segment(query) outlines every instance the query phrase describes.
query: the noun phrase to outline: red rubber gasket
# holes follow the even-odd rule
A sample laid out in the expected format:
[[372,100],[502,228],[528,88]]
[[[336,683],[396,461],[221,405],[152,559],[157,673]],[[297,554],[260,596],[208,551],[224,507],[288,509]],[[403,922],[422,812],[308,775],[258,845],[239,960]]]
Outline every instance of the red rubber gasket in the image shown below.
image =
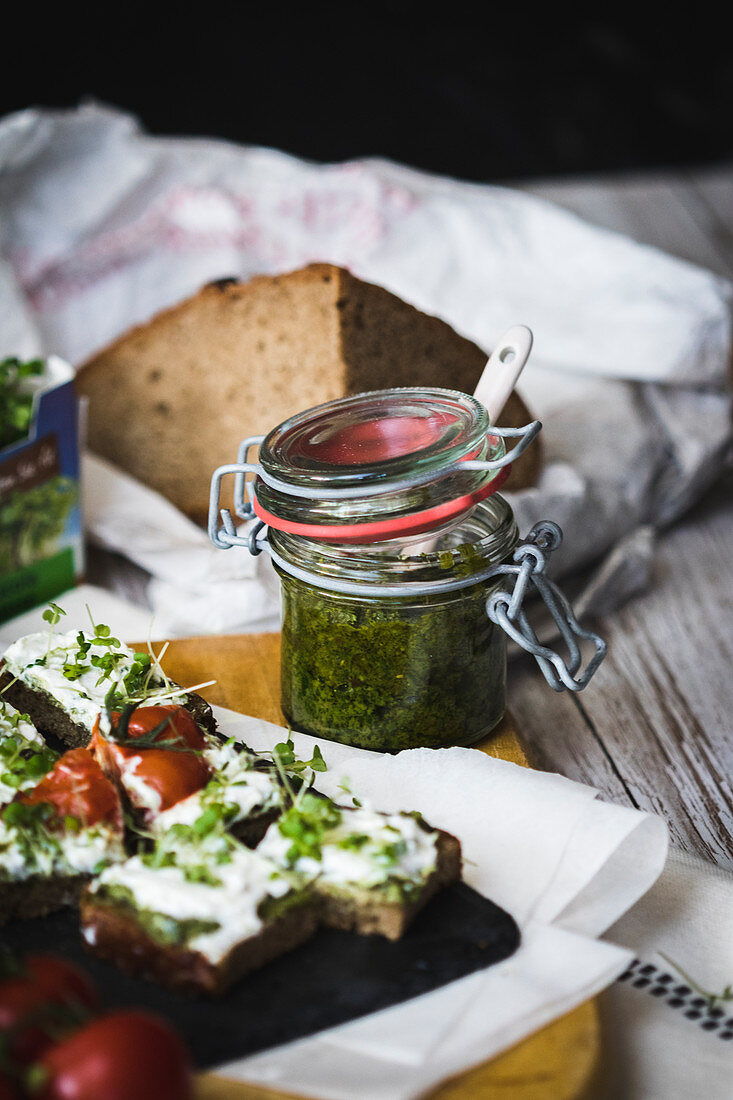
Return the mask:
[[393,517],[372,522],[343,525],[328,525],[308,524],[282,519],[266,511],[259,503],[253,491],[252,496],[254,512],[267,525],[283,532],[313,538],[326,539],[330,541],[353,542],[379,541],[401,535],[418,534],[456,517],[495,492],[505,483],[511,470],[511,463],[501,469],[489,485],[474,492],[411,515]]

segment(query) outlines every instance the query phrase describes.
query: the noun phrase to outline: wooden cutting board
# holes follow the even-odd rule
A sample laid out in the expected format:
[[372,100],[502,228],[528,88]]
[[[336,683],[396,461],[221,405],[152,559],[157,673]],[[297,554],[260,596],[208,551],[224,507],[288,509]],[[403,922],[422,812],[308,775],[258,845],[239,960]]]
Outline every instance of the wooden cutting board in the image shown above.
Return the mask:
[[[504,1054],[441,1085],[431,1095],[433,1100],[492,1100],[499,1096],[511,1100],[577,1100],[586,1090],[595,1068],[599,1050],[599,1026],[596,1006],[591,1001],[528,1038]],[[285,723],[279,707],[279,675],[280,639],[278,634],[177,639],[170,642],[163,661],[167,674],[177,682],[188,686],[216,677],[216,684],[200,692],[209,702],[281,725]],[[208,1074],[200,1076],[196,1100],[285,1100],[286,1094]],[[530,765],[509,714],[488,740],[475,746],[482,752],[526,766]]]

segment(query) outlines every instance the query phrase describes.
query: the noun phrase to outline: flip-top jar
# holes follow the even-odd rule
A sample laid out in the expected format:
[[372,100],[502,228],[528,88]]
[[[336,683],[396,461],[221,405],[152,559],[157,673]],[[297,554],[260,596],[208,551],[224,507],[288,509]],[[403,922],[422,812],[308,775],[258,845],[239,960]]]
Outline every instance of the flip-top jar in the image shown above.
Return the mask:
[[[500,586],[502,578],[431,594],[430,585],[463,578],[507,560],[519,540],[511,509],[501,497],[495,496],[477,506],[470,516],[434,532],[427,544],[424,536],[361,545],[328,543],[270,530],[270,541],[281,558],[314,574],[349,580],[363,587],[362,595],[347,595],[295,577],[280,567],[283,607],[281,672],[282,706],[286,718],[297,728],[327,738],[367,748],[390,751],[419,746],[467,745],[485,736],[500,720],[505,710],[506,635],[486,614],[486,597]],[[387,585],[424,585],[423,592],[383,597],[379,589]]]
[[[556,546],[559,530],[549,523],[521,545],[511,508],[495,491],[508,475],[511,458],[522,451],[541,427],[537,422],[520,431],[492,428],[485,407],[473,397],[449,390],[394,389],[334,401],[291,417],[263,438],[243,441],[238,462],[221,468],[213,475],[209,533],[217,546],[247,545],[252,553],[268,552],[281,579],[283,608],[281,681],[283,714],[294,727],[318,736],[381,751],[473,743],[488,734],[505,713],[506,633],[536,654],[552,687],[581,689],[606,651],[600,638],[578,627],[564,598],[542,574],[547,553]],[[531,581],[543,595],[571,652],[569,663],[539,643],[522,610],[523,595]],[[239,534],[229,512],[218,508],[220,480],[236,473],[235,508],[241,516],[260,520],[245,538]],[[593,639],[597,653],[584,673],[575,679],[581,660],[576,637]],[[503,437],[519,435],[521,441],[507,454]],[[259,444],[259,463],[247,461],[251,445]],[[505,591],[506,578],[515,580],[514,593]]]

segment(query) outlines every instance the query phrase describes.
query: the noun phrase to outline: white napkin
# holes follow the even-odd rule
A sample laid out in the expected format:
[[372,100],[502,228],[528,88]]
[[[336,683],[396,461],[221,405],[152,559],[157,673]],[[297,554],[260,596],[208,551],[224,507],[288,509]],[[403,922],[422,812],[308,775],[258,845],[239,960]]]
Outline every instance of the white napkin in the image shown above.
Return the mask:
[[[464,850],[466,882],[510,911],[522,928],[522,945],[511,959],[411,1001],[305,1039],[220,1067],[221,1074],[304,1095],[338,1099],[404,1100],[417,1096],[444,1078],[496,1054],[604,988],[629,962],[630,952],[593,939],[650,888],[664,864],[668,833],[661,818],[597,802],[594,790],[556,775],[534,771],[466,749],[408,750],[393,757],[319,741],[329,771],[316,777],[319,789],[344,800],[344,785],[375,808],[388,811],[420,809],[430,822],[458,834]],[[260,751],[269,749],[286,734],[269,723],[215,707],[220,727]],[[296,752],[310,756],[316,739],[295,733]]]
[[[117,334],[217,277],[283,271],[317,259],[339,263],[444,319],[488,349],[511,323],[526,322],[535,331],[535,348],[520,388],[544,423],[545,469],[538,487],[510,496],[524,532],[541,517],[555,519],[565,530],[565,542],[552,564],[556,576],[600,560],[603,583],[592,582],[582,601],[587,611],[608,610],[648,582],[655,529],[676,519],[711,484],[731,455],[731,401],[725,380],[729,360],[731,285],[712,274],[584,222],[544,201],[505,188],[461,183],[373,159],[320,167],[271,150],[237,147],[218,141],[154,139],[141,132],[133,117],[89,104],[75,111],[24,111],[0,122],[0,252],[8,265],[0,283],[0,352],[37,344],[78,362]],[[168,509],[158,521],[170,540],[157,546],[151,600],[172,633],[260,629],[274,617],[274,587],[263,559],[251,569],[241,560],[226,586],[201,583],[207,555],[197,556],[187,584],[180,564],[190,561],[191,539]],[[131,531],[118,531],[117,547],[138,561],[151,550],[138,545]],[[97,538],[97,514],[90,511],[87,521]]]
[[147,593],[155,612],[156,635],[166,637],[236,632],[242,628],[254,631],[278,630],[280,622],[279,581],[266,554],[254,558],[243,550],[218,551],[211,543],[207,534],[157,493],[93,454],[85,453],[82,459],[83,510],[89,535],[97,545],[124,553],[153,576]]

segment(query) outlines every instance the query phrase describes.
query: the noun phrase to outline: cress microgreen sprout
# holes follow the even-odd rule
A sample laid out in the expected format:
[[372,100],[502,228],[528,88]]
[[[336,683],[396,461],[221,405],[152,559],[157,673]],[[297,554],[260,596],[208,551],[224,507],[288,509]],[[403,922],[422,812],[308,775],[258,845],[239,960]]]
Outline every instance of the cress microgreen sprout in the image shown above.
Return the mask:
[[0,741],[0,784],[15,790],[19,790],[35,784],[49,772],[58,758],[58,754],[48,746],[41,747],[13,737],[6,737]]
[[171,684],[160,663],[167,646],[163,646],[157,656],[148,640],[148,652],[130,652],[120,639],[113,635],[109,625],[95,622],[88,604],[86,608],[91,624],[91,631],[78,630],[73,644],[63,639],[54,649],[54,628],[66,612],[55,603],[50,603],[42,617],[49,625],[49,638],[47,652],[32,664],[48,665],[50,657],[61,658],[60,669],[65,679],[72,683],[79,681],[88,673],[99,672],[95,682],[89,687],[79,684],[76,690],[88,697],[92,690],[109,681],[110,689],[107,693],[107,707],[119,710],[130,704],[142,705],[152,696],[156,705],[168,702],[182,703],[189,693],[212,685],[214,680],[184,688]]
[[177,867],[188,881],[218,887],[222,882],[211,867],[231,862],[234,852],[243,846],[227,831],[225,819],[214,806],[207,808],[191,825],[177,823],[158,835],[154,835],[137,830],[138,834],[153,841],[152,849],[139,851],[140,860],[149,868]]
[[658,953],[683,979],[692,989],[707,1001],[709,1009],[715,1009],[720,1004],[733,1000],[733,982],[725,986],[720,993],[714,993],[704,988],[691,977],[682,967],[663,952],[659,951]]
[[[279,742],[270,753],[262,753],[263,757],[270,757],[275,767],[292,804],[296,803],[298,798],[312,785],[315,778],[315,772],[325,772],[328,768],[318,745],[314,746],[314,751],[310,760],[304,761],[296,756],[290,729],[287,742]],[[295,780],[300,793],[296,795],[291,779]],[[310,775],[305,774],[310,771]]]
[[303,857],[320,860],[323,843],[327,832],[339,824],[343,813],[330,799],[302,790],[294,804],[278,819],[278,828],[281,834],[291,842],[285,857],[289,865],[293,866]]
[[50,624],[51,630],[57,625],[61,618],[67,614],[60,606],[51,601],[42,614],[42,619]]
[[50,653],[53,643],[54,629],[60,620],[66,613],[60,606],[51,601],[42,614],[42,619],[49,624],[48,640],[46,659]]
[[295,755],[293,738],[289,736],[287,742],[281,742],[275,745],[272,753],[273,759],[277,759],[282,768],[292,775],[302,775],[309,769],[315,772],[324,772],[328,769],[319,747],[315,745],[311,759],[306,761],[300,759]]
[[32,804],[26,804],[22,802],[12,802],[0,811],[0,820],[10,831],[9,842],[17,845],[29,869],[40,865],[42,856],[54,858],[59,854],[61,847],[58,835],[51,828],[58,821],[54,808],[48,803],[41,802]]

